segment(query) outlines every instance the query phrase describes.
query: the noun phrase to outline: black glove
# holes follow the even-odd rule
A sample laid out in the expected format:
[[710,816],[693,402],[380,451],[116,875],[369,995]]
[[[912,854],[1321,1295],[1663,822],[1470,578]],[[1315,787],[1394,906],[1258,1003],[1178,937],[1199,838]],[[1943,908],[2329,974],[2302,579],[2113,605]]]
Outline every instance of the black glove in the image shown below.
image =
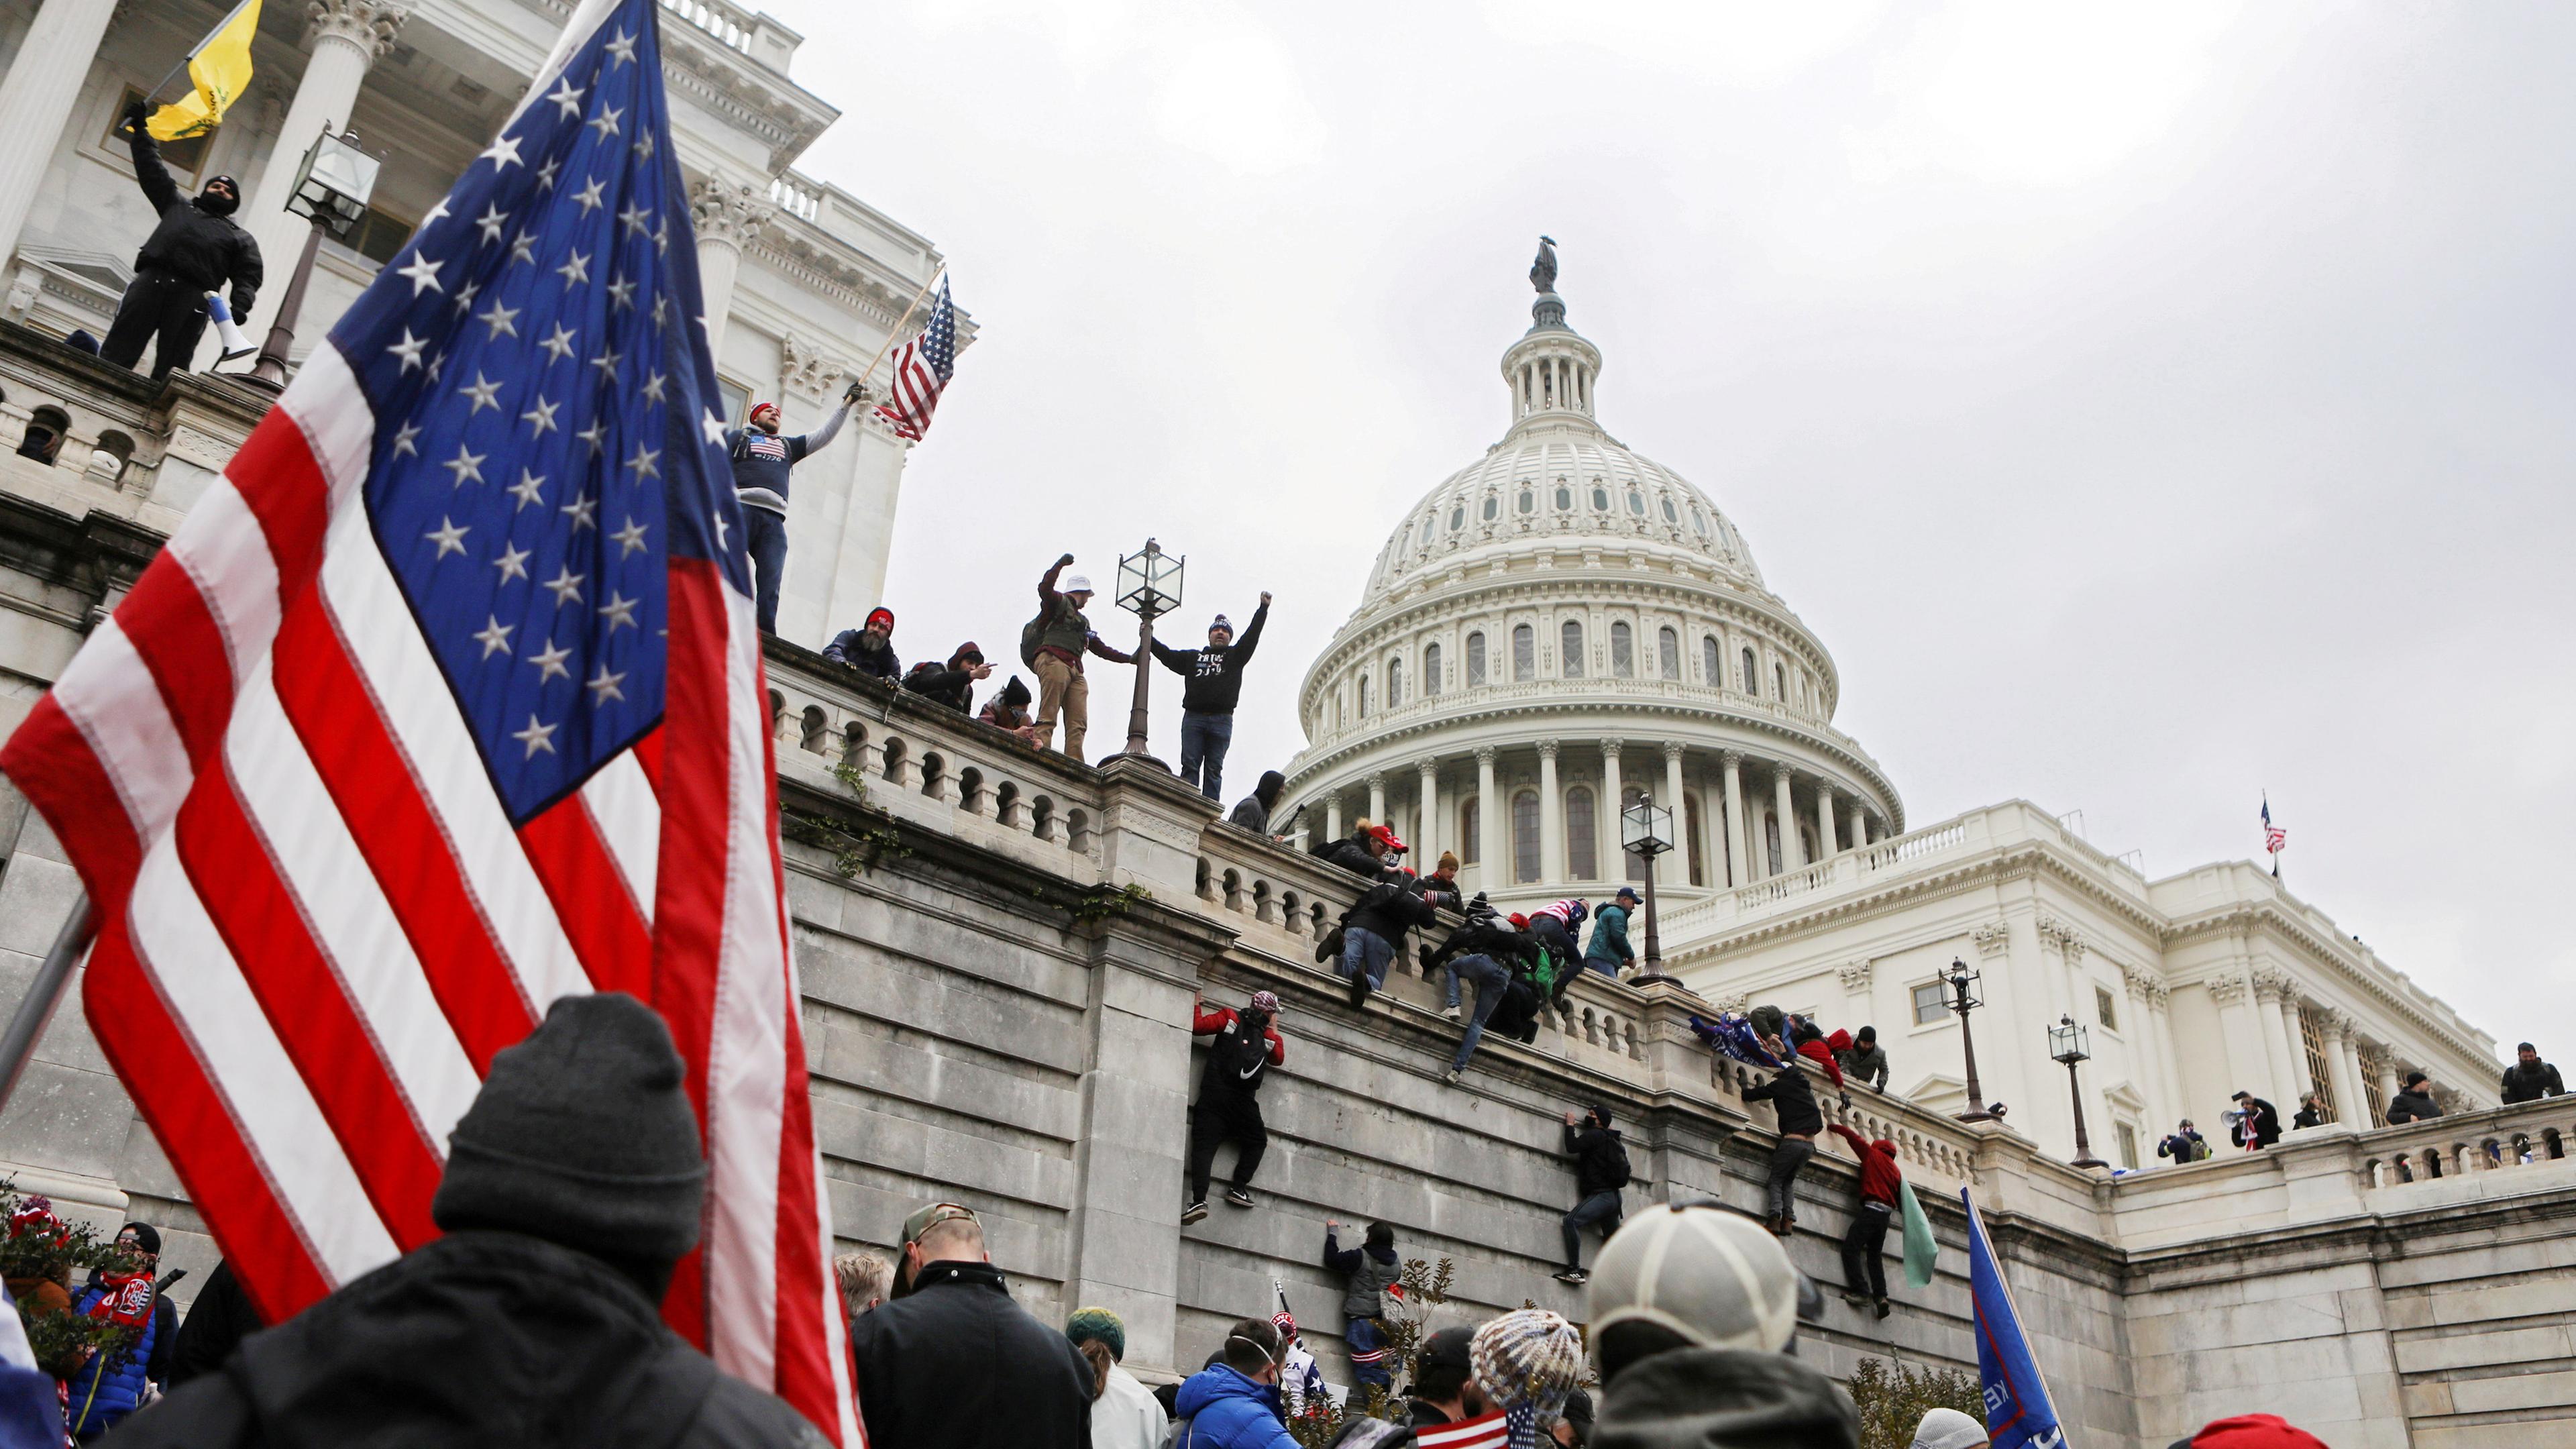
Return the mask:
[[247,321],[256,297],[256,289],[236,284],[230,291],[230,306],[236,325],[247,326]]
[[137,135],[144,134],[149,116],[149,107],[145,100],[139,98],[129,104],[124,114],[125,127]]

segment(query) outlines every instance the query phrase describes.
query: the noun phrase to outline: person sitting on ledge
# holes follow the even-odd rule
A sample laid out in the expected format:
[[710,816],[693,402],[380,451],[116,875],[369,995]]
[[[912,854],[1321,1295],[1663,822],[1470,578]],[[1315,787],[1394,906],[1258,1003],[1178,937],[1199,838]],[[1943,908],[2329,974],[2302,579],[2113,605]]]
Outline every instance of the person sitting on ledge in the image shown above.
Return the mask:
[[889,642],[896,618],[891,610],[881,606],[870,611],[860,629],[841,631],[823,651],[826,660],[892,683],[902,675],[902,667]]
[[969,640],[957,648],[944,666],[928,661],[917,663],[902,681],[902,688],[939,703],[947,704],[962,713],[970,712],[973,684],[988,677],[991,670],[977,644]]
[[1281,771],[1269,770],[1262,775],[1254,792],[1236,805],[1228,818],[1230,824],[1257,834],[1270,835],[1271,817],[1287,779]]
[[2386,1114],[2389,1125],[2435,1119],[2445,1114],[2432,1095],[2432,1084],[2428,1075],[2419,1070],[2406,1075],[2404,1089],[2389,1101]]

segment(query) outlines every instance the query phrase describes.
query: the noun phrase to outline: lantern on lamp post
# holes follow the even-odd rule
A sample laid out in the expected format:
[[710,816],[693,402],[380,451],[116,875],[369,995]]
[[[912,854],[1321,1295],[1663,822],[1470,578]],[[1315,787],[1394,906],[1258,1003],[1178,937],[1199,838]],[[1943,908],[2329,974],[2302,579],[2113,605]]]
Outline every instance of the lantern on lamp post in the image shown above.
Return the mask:
[[1974,1055],[1970,1013],[1985,1003],[1973,991],[1981,976],[1966,967],[1963,960],[1954,958],[1953,966],[1943,982],[1952,993],[1948,1008],[1957,1014],[1961,1025],[1967,1110],[1956,1115],[1958,1120],[1972,1122],[1997,1120],[1998,1114],[1989,1111],[1984,1103]]
[[2079,1168],[2107,1167],[2107,1163],[2093,1157],[2090,1151],[2077,1071],[2078,1065],[2089,1058],[2086,1029],[2064,1014],[2059,1023],[2047,1029],[2051,1057],[2068,1068],[2070,1076],[2070,1091],[2073,1107],[2076,1156],[2072,1164]]
[[1642,972],[1634,979],[1639,982],[1672,980],[1662,972],[1654,895],[1655,857],[1673,848],[1672,811],[1644,797],[1621,812],[1621,839],[1624,850],[1644,857],[1645,954]]
[[303,158],[285,210],[310,221],[311,229],[253,369],[244,379],[273,392],[284,389],[289,352],[323,234],[345,241],[363,219],[382,161],[364,152],[353,129],[335,135],[327,125]]
[[1127,746],[1119,758],[1135,759],[1169,769],[1147,752],[1148,707],[1154,620],[1180,606],[1185,558],[1165,554],[1150,536],[1142,550],[1120,558],[1117,571],[1115,603],[1140,617],[1140,641],[1135,654],[1135,681]]

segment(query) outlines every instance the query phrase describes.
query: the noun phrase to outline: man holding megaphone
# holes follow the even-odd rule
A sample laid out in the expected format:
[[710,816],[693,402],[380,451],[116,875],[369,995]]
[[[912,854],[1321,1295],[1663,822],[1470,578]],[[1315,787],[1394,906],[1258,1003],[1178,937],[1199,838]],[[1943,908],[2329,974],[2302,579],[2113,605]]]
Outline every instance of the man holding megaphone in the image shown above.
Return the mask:
[[[147,341],[157,342],[152,375],[156,380],[190,359],[210,318],[209,294],[230,288],[230,324],[248,316],[263,278],[262,260],[254,237],[230,219],[241,201],[237,183],[228,174],[211,177],[197,197],[184,197],[163,162],[147,127],[147,105],[138,99],[124,115],[137,181],[160,220],[136,258],[136,277],[128,287],[101,350],[102,358],[122,366],[135,366]],[[225,339],[228,356],[234,347],[236,332]]]

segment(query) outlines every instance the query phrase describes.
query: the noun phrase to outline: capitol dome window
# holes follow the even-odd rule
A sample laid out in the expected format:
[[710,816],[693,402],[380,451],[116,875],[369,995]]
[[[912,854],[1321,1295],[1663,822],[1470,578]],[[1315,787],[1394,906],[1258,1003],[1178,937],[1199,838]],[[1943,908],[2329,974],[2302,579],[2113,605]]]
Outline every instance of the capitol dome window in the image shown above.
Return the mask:
[[1469,633],[1466,642],[1466,685],[1471,688],[1480,687],[1486,683],[1486,638],[1481,631]]
[[1677,631],[1667,626],[1658,630],[1658,658],[1660,677],[1666,680],[1678,681],[1681,677],[1679,646]]
[[1577,786],[1566,791],[1565,802],[1567,837],[1567,879],[1579,881],[1593,880],[1598,876],[1596,827],[1593,791],[1587,787]]
[[1560,485],[1555,489],[1554,502],[1555,507],[1559,512],[1570,511],[1573,506],[1572,490],[1568,487]]
[[1514,883],[1519,884],[1535,883],[1539,878],[1540,849],[1539,800],[1535,790],[1524,790],[1515,794],[1511,803],[1511,821]]
[[1364,674],[1359,677],[1357,684],[1357,715],[1364,720],[1371,713],[1371,679]]
[[1426,646],[1424,654],[1422,694],[1427,697],[1439,695],[1443,685],[1442,648],[1437,642]]
[[1703,537],[1707,537],[1710,531],[1705,515],[1694,505],[1690,511],[1692,524],[1696,532]]
[[1535,678],[1534,644],[1534,631],[1530,625],[1515,626],[1512,636],[1512,669],[1514,682],[1526,682]]
[[1610,508],[1610,497],[1607,489],[1596,485],[1592,490],[1592,506],[1596,511],[1607,512]]
[[1484,499],[1481,512],[1483,520],[1491,522],[1498,516],[1499,506],[1499,499],[1490,495]]
[[1632,627],[1624,621],[1613,622],[1611,634],[1612,673],[1619,678],[1632,678],[1635,674],[1634,643]]
[[1579,621],[1567,620],[1561,626],[1562,677],[1570,679],[1583,678],[1584,672],[1583,627]]
[[1525,515],[1534,513],[1536,505],[1535,491],[1525,487],[1519,493],[1517,503],[1518,512]]
[[1754,651],[1749,646],[1742,649],[1740,658],[1741,670],[1741,688],[1744,693],[1758,696],[1758,670]]
[[1667,523],[1679,523],[1677,508],[1671,498],[1667,497],[1661,500],[1661,511]]
[[1643,517],[1646,512],[1645,500],[1641,492],[1631,489],[1627,496],[1629,510],[1632,515]]
[[1460,504],[1454,508],[1450,516],[1449,529],[1453,532],[1460,530],[1465,522],[1466,511],[1464,505]]
[[1480,802],[1471,796],[1462,803],[1459,809],[1458,854],[1463,865],[1480,865],[1481,851]]
[[1684,799],[1684,833],[1687,845],[1688,883],[1694,887],[1706,884],[1703,851],[1703,834],[1701,830],[1698,797],[1686,795]]
[[1702,662],[1703,682],[1713,688],[1723,688],[1722,650],[1714,634],[1703,637]]
[[1775,699],[1785,702],[1788,698],[1788,691],[1784,666],[1775,664],[1774,674],[1775,678]]
[[1404,697],[1404,659],[1400,656],[1392,656],[1387,660],[1386,671],[1387,682],[1386,691],[1386,706],[1392,710],[1402,704]]

